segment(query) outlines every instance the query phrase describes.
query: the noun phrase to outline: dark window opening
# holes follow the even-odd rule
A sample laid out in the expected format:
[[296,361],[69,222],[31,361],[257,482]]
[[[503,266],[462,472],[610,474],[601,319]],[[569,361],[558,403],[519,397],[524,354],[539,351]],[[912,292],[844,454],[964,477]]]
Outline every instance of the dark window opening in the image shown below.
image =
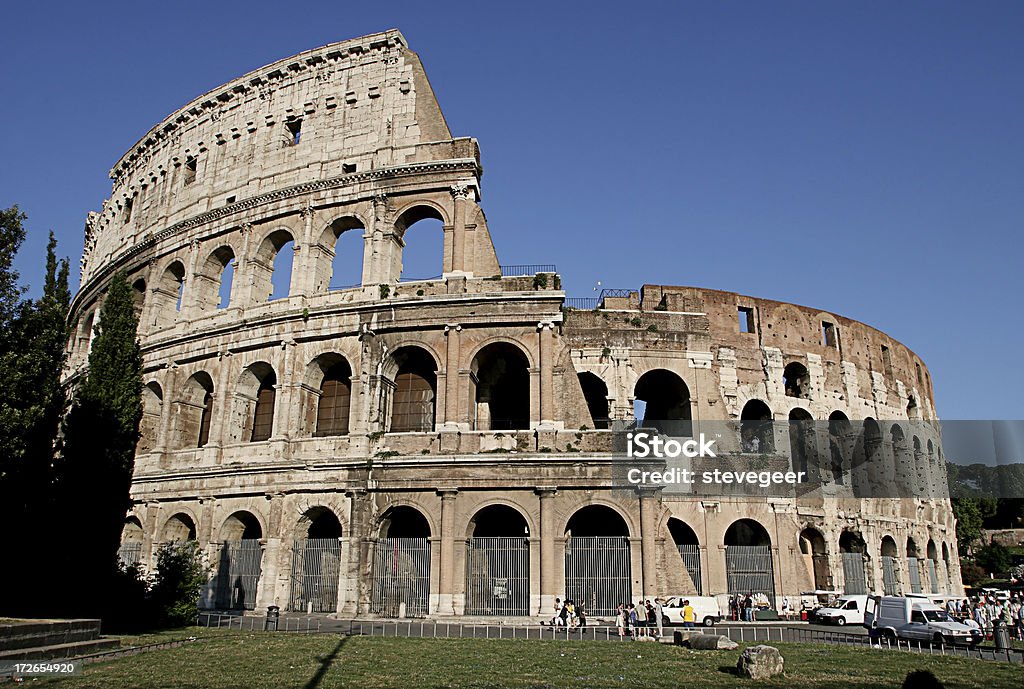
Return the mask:
[[123,222],[125,224],[129,223],[131,219],[134,202],[134,197],[130,197],[125,199]]
[[838,344],[837,339],[837,332],[835,324],[826,321],[822,321],[822,341],[824,346],[833,348],[837,348]]
[[530,427],[530,384],[529,363],[525,355],[516,346],[506,343],[495,343],[486,347],[478,353],[473,363],[472,379],[475,383],[475,429],[480,430],[524,430]]
[[763,402],[755,399],[747,402],[744,406],[741,413],[741,443],[742,451],[746,453],[763,453],[774,452],[774,434],[771,409]]
[[690,396],[687,385],[676,373],[662,369],[657,369],[645,373],[637,382],[634,392],[634,415],[640,427],[655,428],[661,433],[672,436],[688,436],[692,435]]
[[317,411],[317,422],[315,435],[320,436],[343,435],[349,433],[349,414],[351,398],[351,370],[347,362],[341,361],[332,366],[326,371],[322,382]]
[[211,392],[207,391],[204,395],[201,412],[197,447],[204,447],[209,441],[210,429],[213,407],[213,397]]
[[301,139],[302,119],[300,118],[286,122],[286,127],[289,133],[289,145],[295,146],[299,144]]
[[915,363],[916,376],[918,384],[923,386],[924,382],[922,370],[920,363],[916,362]]
[[881,345],[881,350],[883,366],[886,372],[891,372],[892,368],[892,362],[891,353],[889,347],[885,345]]
[[591,372],[583,372],[578,374],[578,379],[582,389],[594,429],[607,429],[609,425],[608,396],[607,386],[601,378]]
[[395,378],[395,386],[390,431],[395,432],[431,432],[434,427],[436,387],[435,363],[428,353],[418,348],[403,348],[394,355],[400,366]]
[[236,196],[228,196],[226,200],[226,205],[234,204],[236,200]]
[[755,332],[753,308],[745,307],[738,307],[738,315],[739,331],[742,333],[753,333]]
[[783,377],[785,395],[789,397],[800,398],[807,398],[809,386],[809,374],[805,366],[798,362],[792,362],[785,367]]
[[429,538],[431,534],[429,523],[422,513],[414,508],[406,506],[398,506],[387,511],[381,522],[381,536],[385,538]]
[[528,523],[519,511],[506,505],[491,505],[478,511],[470,523],[470,533],[472,538],[522,537],[529,536]]
[[357,165],[353,163],[344,163],[342,166],[342,171],[347,174],[350,173],[355,173],[357,170]]
[[189,185],[195,181],[197,174],[198,162],[196,157],[191,156],[186,159],[184,166],[183,179],[183,185],[185,186]]
[[271,372],[260,384],[256,399],[253,421],[251,442],[267,441],[271,436],[273,427],[273,421],[276,393],[275,386],[277,377]]

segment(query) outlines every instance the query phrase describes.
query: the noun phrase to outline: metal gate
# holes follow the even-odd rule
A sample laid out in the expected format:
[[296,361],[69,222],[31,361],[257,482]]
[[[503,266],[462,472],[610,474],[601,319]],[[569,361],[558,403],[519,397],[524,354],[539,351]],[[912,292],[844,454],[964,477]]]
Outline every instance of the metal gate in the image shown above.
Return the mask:
[[612,615],[620,603],[628,603],[631,599],[631,579],[630,546],[628,537],[573,537],[567,539],[565,553],[565,599],[583,604],[588,615]]
[[928,559],[928,570],[931,586],[931,593],[940,593],[940,586],[937,572],[936,561],[932,559]]
[[688,545],[678,544],[677,548],[684,565],[695,588],[697,595],[703,595],[701,570],[700,545]]
[[409,616],[426,616],[429,610],[430,566],[430,544],[427,538],[380,538],[375,547],[371,609],[372,614],[398,618],[404,603],[404,615]]
[[727,546],[725,550],[728,591],[731,594],[745,595],[749,593],[761,593],[766,595],[773,608],[775,604],[773,558],[770,546]]
[[466,597],[465,614],[474,615],[524,616],[529,615],[530,586],[529,539],[521,537],[479,537],[469,539],[467,543],[466,572]]
[[843,552],[842,557],[845,584],[844,587],[844,593],[849,594],[868,594],[867,580],[865,569],[864,556],[860,553],[849,553]]
[[338,538],[326,538],[322,539],[296,539],[293,544],[290,610],[298,612],[334,613],[337,608],[341,553],[341,545]]
[[896,575],[896,558],[889,556],[882,556],[883,588],[884,595],[898,595],[898,589]]
[[142,558],[142,542],[135,541],[121,542],[117,555],[119,560],[124,567],[130,567],[139,564]]
[[261,573],[262,548],[259,540],[253,539],[223,541],[219,554],[215,585],[216,605],[219,609],[255,609],[257,588]]
[[907,557],[906,560],[909,573],[909,579],[912,593],[923,593],[919,564],[919,559],[915,557]]

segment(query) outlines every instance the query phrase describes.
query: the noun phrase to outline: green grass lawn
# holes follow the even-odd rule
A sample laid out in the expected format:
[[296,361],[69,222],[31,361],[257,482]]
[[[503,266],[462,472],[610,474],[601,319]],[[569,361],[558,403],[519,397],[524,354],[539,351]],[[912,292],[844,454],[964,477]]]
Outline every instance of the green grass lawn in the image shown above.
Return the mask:
[[[159,689],[228,688],[319,689],[350,687],[354,689],[459,687],[488,688],[681,687],[729,688],[755,684],[731,675],[740,651],[696,651],[649,643],[377,638],[286,634],[204,633],[200,640],[175,649],[154,651],[86,666],[83,676],[47,681],[43,684],[68,689],[80,688],[113,689],[140,687]],[[1024,685],[1024,669],[1020,665],[855,648],[798,644],[774,644],[784,653],[787,676],[756,684],[767,687],[826,687],[838,689],[870,689],[900,686],[907,672],[917,669],[931,669],[948,688],[1019,689]]]

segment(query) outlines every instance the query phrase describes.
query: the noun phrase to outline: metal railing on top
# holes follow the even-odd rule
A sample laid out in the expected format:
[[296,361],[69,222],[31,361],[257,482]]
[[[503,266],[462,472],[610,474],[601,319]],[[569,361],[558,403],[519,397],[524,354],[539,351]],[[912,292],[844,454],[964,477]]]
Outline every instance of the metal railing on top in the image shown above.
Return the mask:
[[500,265],[499,267],[502,277],[519,277],[532,276],[538,273],[556,273],[558,268],[553,264],[524,264],[520,265]]
[[575,297],[564,299],[564,306],[567,308],[581,310],[592,310],[597,309],[600,303],[600,299],[595,297],[583,297],[581,298]]

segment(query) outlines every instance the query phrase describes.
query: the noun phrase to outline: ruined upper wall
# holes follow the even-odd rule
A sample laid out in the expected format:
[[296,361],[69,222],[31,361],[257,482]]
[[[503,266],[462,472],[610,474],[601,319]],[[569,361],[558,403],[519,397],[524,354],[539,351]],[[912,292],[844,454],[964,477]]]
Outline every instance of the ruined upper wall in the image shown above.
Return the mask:
[[89,214],[82,263],[82,284],[86,283],[96,268],[160,230],[215,208],[229,206],[267,192],[308,182],[427,161],[478,157],[475,141],[453,141],[421,64],[398,31],[392,30],[311,50],[261,68],[206,93],[165,118],[128,151],[110,171],[114,190],[100,212]]

